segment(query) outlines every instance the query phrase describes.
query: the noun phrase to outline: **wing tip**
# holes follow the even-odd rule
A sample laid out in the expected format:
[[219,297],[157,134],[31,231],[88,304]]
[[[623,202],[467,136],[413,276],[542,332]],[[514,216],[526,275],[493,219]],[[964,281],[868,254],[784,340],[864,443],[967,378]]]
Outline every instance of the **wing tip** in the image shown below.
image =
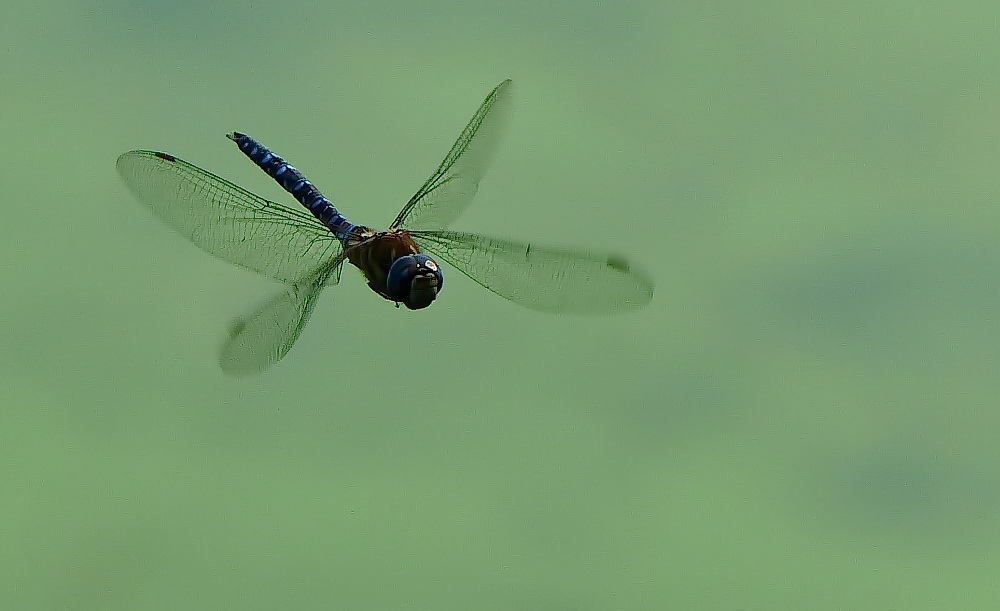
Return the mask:
[[625,306],[633,308],[641,308],[651,302],[654,292],[654,284],[649,276],[643,271],[634,267],[623,257],[619,255],[609,255],[606,260],[607,267],[624,276],[630,276],[636,283],[637,293],[630,299],[625,299]]

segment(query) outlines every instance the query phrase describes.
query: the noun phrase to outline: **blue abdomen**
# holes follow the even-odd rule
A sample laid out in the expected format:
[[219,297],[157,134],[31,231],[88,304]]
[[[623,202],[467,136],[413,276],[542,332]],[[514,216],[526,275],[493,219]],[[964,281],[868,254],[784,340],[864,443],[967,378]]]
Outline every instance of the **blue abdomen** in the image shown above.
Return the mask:
[[240,150],[294,197],[341,240],[346,240],[354,226],[343,217],[334,206],[300,171],[251,137],[238,132],[226,135],[236,143]]

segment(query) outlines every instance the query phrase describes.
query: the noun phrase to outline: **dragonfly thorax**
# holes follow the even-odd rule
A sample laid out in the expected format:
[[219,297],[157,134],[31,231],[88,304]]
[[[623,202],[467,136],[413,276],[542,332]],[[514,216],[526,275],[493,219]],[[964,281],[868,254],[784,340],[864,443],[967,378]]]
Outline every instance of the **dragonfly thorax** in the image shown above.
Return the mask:
[[423,254],[408,232],[401,230],[374,232],[369,233],[348,241],[346,252],[348,260],[365,274],[370,288],[388,300],[404,304],[410,309],[421,309],[430,305],[443,285],[443,277],[437,262]]

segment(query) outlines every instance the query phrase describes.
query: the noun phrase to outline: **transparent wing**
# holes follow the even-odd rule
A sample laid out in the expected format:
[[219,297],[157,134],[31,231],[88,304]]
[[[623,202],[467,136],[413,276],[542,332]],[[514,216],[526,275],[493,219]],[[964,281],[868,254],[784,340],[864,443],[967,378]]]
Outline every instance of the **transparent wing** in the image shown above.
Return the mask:
[[312,313],[319,295],[325,285],[338,283],[343,261],[338,262],[305,281],[293,284],[252,313],[235,321],[220,356],[220,366],[226,373],[236,376],[250,375],[261,371],[283,358],[298,338]]
[[493,89],[476,112],[436,171],[427,180],[403,208],[390,228],[437,229],[446,227],[459,216],[470,203],[477,190],[480,181],[497,148],[500,136],[510,116],[512,81],[506,80]]
[[652,299],[653,283],[647,276],[632,268],[620,257],[540,246],[467,233],[446,231],[412,231],[412,235],[422,249],[449,263],[483,287],[518,304],[538,311],[585,314],[607,313],[644,306]]
[[236,185],[171,155],[150,151],[129,151],[117,159],[117,170],[127,186],[138,199],[148,205],[161,220],[205,251],[221,259],[284,282],[295,282],[313,272],[319,263],[336,258],[342,251],[341,243],[307,211],[266,200]]

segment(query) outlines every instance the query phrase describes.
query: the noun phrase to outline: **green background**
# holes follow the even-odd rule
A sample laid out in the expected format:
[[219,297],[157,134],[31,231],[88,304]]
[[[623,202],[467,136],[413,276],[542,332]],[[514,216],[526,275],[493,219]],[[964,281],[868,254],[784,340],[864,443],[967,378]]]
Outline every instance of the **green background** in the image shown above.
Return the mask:
[[[0,228],[0,605],[5,609],[486,609],[553,610],[990,608],[1000,605],[1000,492],[997,373],[1000,362],[1000,33],[996,3],[588,2],[118,2],[11,3],[0,22],[3,212]],[[117,154],[136,147],[169,151],[274,199],[281,191],[222,136],[244,130],[297,164],[352,221],[383,227],[435,167],[487,92],[505,77],[515,79],[515,112],[503,145],[460,229],[556,245],[621,251],[656,279],[655,300],[639,313],[601,318],[547,316],[516,307],[451,270],[441,299],[428,311],[399,310],[370,292],[353,269],[323,297],[303,337],[284,361],[257,378],[228,379],[215,362],[229,324],[276,290],[268,280],[217,261],[173,234],[127,194],[113,167]]]

